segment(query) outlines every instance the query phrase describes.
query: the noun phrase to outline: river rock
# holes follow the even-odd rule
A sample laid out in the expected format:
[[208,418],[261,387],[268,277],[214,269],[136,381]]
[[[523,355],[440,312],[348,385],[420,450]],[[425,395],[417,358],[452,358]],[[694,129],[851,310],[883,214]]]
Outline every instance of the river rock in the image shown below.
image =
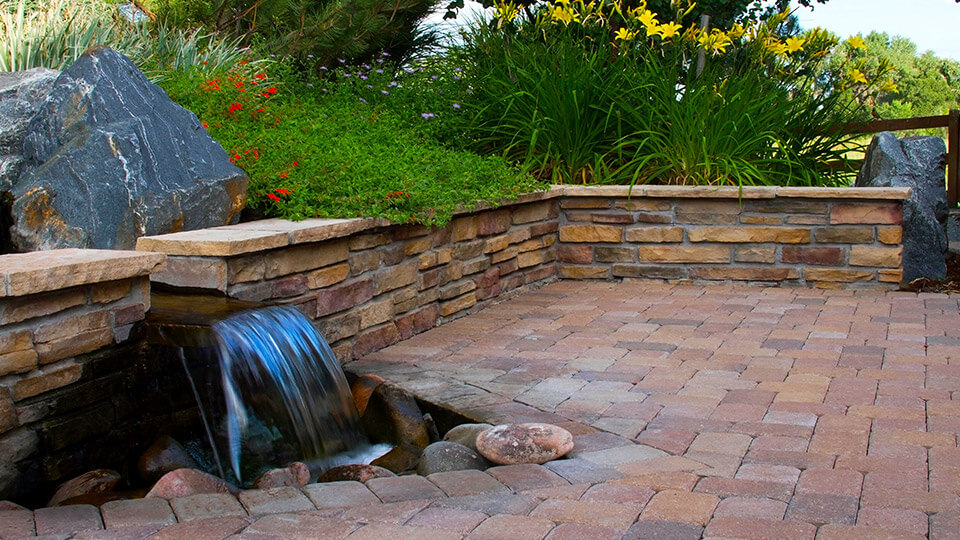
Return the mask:
[[397,476],[392,472],[382,467],[365,464],[351,464],[334,467],[326,471],[319,477],[318,482],[352,481],[365,482],[373,478],[390,477]]
[[23,144],[29,123],[46,99],[53,84],[60,72],[45,68],[35,68],[30,70],[8,73],[0,73],[0,192],[9,192],[13,184],[19,176],[23,162]]
[[93,47],[57,77],[44,104],[30,122],[23,146],[23,171],[11,189],[13,225],[10,234],[14,249],[25,251],[70,247],[133,250],[137,237],[226,225],[236,222],[245,200],[248,176],[230,162],[227,153],[208,134],[195,115],[174,103],[161,88],[149,82],[131,61],[107,47]]
[[227,493],[236,494],[239,490],[230,484],[217,477],[195,469],[184,468],[169,472],[160,479],[145,496],[169,499],[204,493]]
[[69,480],[60,485],[46,506],[56,506],[67,500],[86,495],[110,492],[121,481],[121,476],[118,472],[108,469],[96,469]]
[[424,476],[434,473],[463,470],[484,470],[491,466],[489,462],[477,451],[459,443],[447,441],[440,441],[431,444],[422,452],[417,469],[417,473]]
[[161,436],[143,453],[138,461],[137,469],[138,475],[142,480],[150,484],[154,483],[167,473],[177,469],[186,468],[199,469],[199,466],[182,445],[170,436]]
[[386,381],[382,378],[372,374],[365,374],[358,377],[351,385],[351,392],[353,396],[355,404],[359,414],[363,415],[374,391]]
[[476,442],[478,451],[486,458],[494,463],[504,465],[531,463],[541,464],[563,456],[573,449],[573,441],[571,432],[554,425],[539,423],[525,423],[498,425],[483,432],[478,436]]
[[430,442],[428,430],[421,411],[412,395],[395,386],[388,384],[380,384],[373,391],[361,417],[362,424],[371,441],[375,443],[387,443],[397,446],[409,444],[421,449],[425,448]]
[[476,441],[479,434],[488,429],[494,427],[490,424],[486,423],[468,423],[466,424],[461,424],[452,428],[444,435],[443,440],[458,443],[477,451]]
[[948,247],[946,224],[948,216],[947,195],[944,183],[946,158],[946,146],[940,137],[908,137],[900,139],[890,132],[883,132],[874,137],[868,148],[865,159],[856,179],[856,186],[887,187],[912,187],[912,194],[903,204],[903,280],[907,282],[923,277],[942,280],[946,275],[946,254]]
[[295,462],[284,468],[268,470],[261,474],[253,483],[253,488],[258,489],[265,489],[291,486],[296,487],[302,487],[308,484],[310,480],[310,472],[306,464],[299,462]]
[[380,466],[398,474],[415,470],[422,454],[422,449],[415,445],[408,443],[403,443],[393,448],[381,456],[371,461],[372,465]]

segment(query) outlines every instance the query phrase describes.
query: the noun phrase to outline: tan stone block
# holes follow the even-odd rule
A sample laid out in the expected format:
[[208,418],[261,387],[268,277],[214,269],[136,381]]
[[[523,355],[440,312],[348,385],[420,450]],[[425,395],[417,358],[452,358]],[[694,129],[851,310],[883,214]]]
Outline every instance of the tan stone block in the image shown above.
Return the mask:
[[38,360],[41,365],[50,363],[93,351],[110,344],[114,341],[112,328],[99,328],[79,333],[71,336],[43,343],[37,343],[36,348]]
[[777,216],[761,215],[740,215],[740,223],[745,225],[749,224],[754,225],[779,225],[783,223],[783,219]]
[[771,199],[763,199],[745,200],[743,204],[744,210],[748,212],[771,213],[778,213],[790,215],[796,215],[805,214],[809,215],[814,214],[822,215],[826,214],[828,206],[826,202],[815,200],[805,200],[801,198],[789,198],[779,197]]
[[133,280],[129,279],[119,280],[95,284],[91,285],[90,294],[92,303],[99,304],[109,303],[126,297],[132,291]]
[[313,289],[323,288],[346,280],[350,273],[350,266],[346,263],[319,269],[311,272],[306,276],[306,283],[308,288]]
[[491,260],[485,256],[480,257],[463,262],[463,274],[466,276],[475,274],[486,271],[491,265]]
[[605,213],[592,213],[589,220],[594,223],[606,224],[625,225],[635,223],[635,218],[631,213],[619,212],[612,213],[609,212]]
[[483,249],[483,253],[487,254],[504,250],[508,247],[510,243],[508,235],[500,235],[485,240]]
[[265,278],[270,279],[277,277],[319,268],[348,260],[349,256],[348,243],[344,241],[329,242],[296,246],[270,253],[265,259]]
[[477,221],[476,216],[466,216],[462,217],[454,218],[451,224],[452,231],[451,236],[453,241],[456,242],[473,239],[477,237]]
[[538,265],[543,262],[543,254],[539,251],[528,251],[530,252],[520,253],[517,258],[517,261],[519,268],[525,268]]
[[0,333],[0,354],[5,354],[11,352],[27,350],[31,349],[33,345],[32,333],[29,330],[23,329],[22,330],[10,331]]
[[4,275],[4,285],[0,287],[0,296],[21,296],[49,291],[57,291],[81,285],[113,281],[151,274],[161,269],[166,258],[164,254],[126,251],[82,249],[69,248],[18,254],[6,254],[0,260],[0,275]]
[[544,246],[540,238],[535,238],[521,243],[516,246],[518,253],[524,253],[530,251],[537,250]]
[[591,209],[610,208],[612,200],[604,198],[567,198],[560,201],[560,207],[563,209]]
[[[14,428],[18,427],[20,423],[18,418],[17,411],[9,391],[7,387],[0,386],[0,435]],[[5,457],[9,459],[10,455]]]
[[82,367],[73,360],[68,360],[32,372],[27,376],[15,382],[13,388],[13,401],[18,401],[41,394],[48,391],[63,387],[79,380],[82,373]]
[[452,261],[441,269],[439,278],[439,285],[444,285],[449,282],[461,279],[463,276],[463,265],[462,261]]
[[263,255],[251,255],[253,256],[236,257],[227,259],[228,277],[228,283],[232,284],[250,282],[262,280],[265,274],[265,263]]
[[541,201],[535,203],[517,206],[513,208],[512,215],[512,224],[522,224],[541,221],[545,220],[551,216],[553,201]]
[[438,264],[447,264],[453,260],[453,254],[452,248],[448,247],[446,248],[438,249],[436,253],[437,253],[437,260]]
[[676,202],[675,214],[677,222],[691,224],[736,224],[741,210],[740,204],[734,200],[711,200],[683,199]]
[[880,243],[891,245],[889,244],[896,245],[901,244],[903,240],[902,235],[902,226],[879,226],[877,229],[877,239]]
[[517,246],[511,246],[501,251],[497,252],[490,255],[491,262],[495,264],[514,258],[518,255],[519,252]]
[[86,294],[81,288],[73,288],[62,291],[49,292],[23,297],[5,298],[0,301],[0,311],[2,311],[2,325],[10,324],[30,319],[50,315],[86,303]]
[[875,277],[873,272],[856,270],[838,269],[803,268],[803,278],[808,281],[818,281],[827,282],[846,283],[866,281],[872,281]]
[[687,229],[687,236],[691,242],[755,243],[773,242],[778,243],[806,243],[810,242],[811,232],[809,228],[778,227],[698,227]]
[[419,306],[421,306],[439,301],[439,287],[435,287],[430,289],[423,291],[418,294],[417,302]]
[[415,283],[417,280],[419,265],[418,261],[410,261],[391,267],[384,268],[378,274],[376,278],[376,284],[375,295],[376,295]]
[[34,342],[39,343],[47,342],[70,337],[79,333],[107,327],[110,323],[110,312],[107,308],[99,311],[66,317],[58,317],[45,322],[34,330]]
[[426,270],[438,265],[436,252],[430,252],[421,254],[418,259],[418,266],[420,270]]
[[625,237],[627,242],[650,243],[658,243],[679,242],[683,242],[683,232],[684,228],[679,226],[644,226],[640,227],[629,228],[625,230]]
[[547,236],[541,236],[540,238],[543,248],[547,248],[554,245],[557,241],[557,237],[553,235]]
[[177,287],[186,288],[218,290],[226,293],[228,285],[228,279],[227,263],[225,259],[209,257],[196,257],[172,256],[167,259],[166,268],[162,271],[151,274],[151,280]]
[[404,246],[404,251],[405,255],[410,256],[425,252],[433,246],[433,239],[427,235],[426,237],[418,238],[408,242]]
[[668,200],[644,198],[632,198],[626,200],[622,199],[616,200],[614,204],[616,208],[632,211],[668,211],[672,209],[672,203]]
[[896,269],[880,269],[878,272],[880,282],[889,283],[901,283],[903,279],[903,268],[898,268]]
[[393,344],[399,340],[399,335],[395,324],[391,322],[384,325],[367,330],[353,338],[352,356],[360,357]]
[[382,233],[371,233],[354,236],[349,239],[349,251],[360,251],[373,248],[390,243],[391,239],[389,235],[381,232]]
[[618,243],[622,241],[623,231],[620,227],[609,225],[566,225],[559,228],[560,242],[566,242],[599,243],[603,242],[614,243]]
[[349,260],[349,264],[352,276],[356,276],[377,269],[380,265],[380,255],[377,250],[370,250],[350,253]]
[[597,246],[595,249],[596,262],[601,263],[628,262],[635,262],[636,256],[636,247]]
[[611,275],[611,268],[608,266],[584,266],[560,265],[558,271],[561,278],[568,279],[608,279]]
[[818,228],[814,230],[814,237],[818,243],[841,243],[845,244],[864,243],[872,243],[874,240],[874,232],[873,227],[852,227],[832,226],[828,227]]
[[287,232],[255,230],[234,226],[204,229],[138,238],[136,247],[137,251],[147,251],[183,256],[220,257],[232,256],[278,248],[288,245],[289,240]]
[[38,363],[38,355],[36,351],[32,349],[24,350],[0,354],[0,376],[7,375],[13,373],[26,373],[37,367]]
[[739,262],[768,263],[774,263],[776,255],[776,247],[772,246],[736,246],[734,249],[734,261]]
[[360,319],[360,331],[388,321],[393,317],[394,311],[394,303],[391,297],[383,300],[375,302],[371,302],[357,309],[357,313]]
[[689,277],[695,279],[719,280],[754,281],[774,282],[799,279],[799,273],[796,268],[778,267],[744,267],[722,266],[696,266],[689,269]]
[[515,227],[508,231],[507,234],[510,244],[518,244],[529,239],[533,236],[532,232],[533,226],[523,226],[521,227]]
[[476,290],[477,286],[475,282],[471,279],[467,279],[452,283],[440,288],[439,295],[440,300],[448,300],[465,294],[472,291]]
[[349,313],[325,317],[316,322],[317,329],[329,343],[331,343],[354,336],[360,331],[360,317],[354,312]]
[[695,263],[730,263],[730,248],[725,246],[639,246],[638,251],[639,261],[654,262]]
[[475,292],[471,292],[449,301],[440,303],[440,315],[446,317],[454,314],[458,312],[469,308],[475,305],[477,301]]
[[902,220],[902,208],[899,202],[877,202],[875,203],[838,203],[833,206],[830,212],[830,224],[900,224]]
[[785,219],[785,223],[793,225],[826,225],[828,222],[828,217],[825,215],[788,215]]
[[852,266],[861,266],[895,268],[900,267],[902,247],[883,247],[861,246],[852,246],[850,249],[849,264]]
[[457,243],[452,248],[452,255],[454,259],[463,260],[469,259],[480,256],[483,252],[484,240],[474,240]]
[[843,266],[846,258],[846,248],[842,247],[798,246],[783,246],[781,253],[781,262],[789,264],[813,265],[826,266]]

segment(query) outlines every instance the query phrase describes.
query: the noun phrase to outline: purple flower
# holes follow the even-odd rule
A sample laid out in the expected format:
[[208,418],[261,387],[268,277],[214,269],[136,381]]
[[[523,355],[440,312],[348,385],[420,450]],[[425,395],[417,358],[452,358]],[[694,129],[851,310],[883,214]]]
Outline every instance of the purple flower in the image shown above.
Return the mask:
[[344,73],[343,77],[348,78],[352,76],[352,74],[348,73]]
[[325,66],[320,66],[320,68],[319,69],[324,71],[328,71],[328,68]]
[[454,71],[459,73],[460,71],[461,73],[462,69],[458,67],[454,68]]
[[431,77],[432,80],[437,80],[438,78],[438,76],[436,75],[434,75],[432,76]]
[[413,69],[408,67],[409,68],[404,68],[404,71],[409,74],[415,73]]
[[378,58],[377,61],[378,63],[382,63],[384,62],[383,58]]
[[452,107],[459,110],[461,107],[461,105],[457,103],[453,103]]
[[360,101],[365,104],[369,103],[366,101],[368,100],[362,99],[364,98],[359,98],[359,102]]
[[389,91],[387,90],[381,90],[381,93],[385,95],[389,95]]
[[362,68],[368,70],[370,69],[370,66],[364,63],[363,65],[362,63]]
[[454,76],[453,79],[456,80],[461,80],[461,77],[459,76]]
[[309,55],[308,53],[307,58],[314,58],[314,55],[310,54]]
[[337,58],[338,62],[342,64],[345,63],[345,60],[341,58]]
[[394,87],[398,86],[398,85],[397,81],[392,81],[389,85],[390,87]]
[[314,86],[313,83],[307,83],[306,86],[308,87],[312,87]]
[[269,56],[270,58],[274,58],[277,56],[274,54],[270,54]]
[[378,74],[382,74],[383,72],[383,70],[381,69],[377,69],[375,72]]
[[360,79],[362,80],[366,80],[369,78],[365,75],[360,75]]
[[368,84],[368,85],[365,86],[369,89],[373,89],[373,86]]
[[385,57],[389,57],[391,55],[388,52],[384,51],[380,54]]
[[425,119],[433,118],[435,115],[432,113],[426,112],[428,113],[422,113],[421,116]]

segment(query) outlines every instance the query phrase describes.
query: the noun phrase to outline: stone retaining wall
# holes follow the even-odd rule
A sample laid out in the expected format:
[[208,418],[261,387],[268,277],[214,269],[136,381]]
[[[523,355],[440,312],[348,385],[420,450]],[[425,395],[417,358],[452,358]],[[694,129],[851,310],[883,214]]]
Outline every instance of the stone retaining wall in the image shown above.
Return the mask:
[[561,203],[558,254],[559,277],[575,279],[647,278],[700,281],[740,281],[830,287],[875,287],[896,288],[902,277],[902,200],[910,193],[907,189],[743,188],[640,186],[631,193],[623,186],[594,188],[567,188]]
[[152,276],[153,281],[181,288],[217,291],[238,299],[293,305],[314,321],[342,361],[369,353],[428,329],[445,320],[459,316],[498,295],[555,276],[559,190],[529,195],[516,204],[456,216],[447,226],[433,230],[420,226],[393,225],[378,219],[331,220],[320,219],[291,222],[273,219],[226,227],[141,238],[137,249],[167,253],[167,269]]
[[[86,457],[76,450],[86,440],[101,440],[120,418],[116,400],[119,389],[128,383],[120,375],[124,369],[135,369],[135,361],[117,366],[117,356],[130,360],[136,345],[130,331],[150,307],[149,275],[163,267],[163,254],[68,249],[0,256],[0,390],[0,497],[37,488],[48,480],[61,478],[64,471],[71,472],[82,469]],[[138,407],[132,399],[125,413],[132,416]]]

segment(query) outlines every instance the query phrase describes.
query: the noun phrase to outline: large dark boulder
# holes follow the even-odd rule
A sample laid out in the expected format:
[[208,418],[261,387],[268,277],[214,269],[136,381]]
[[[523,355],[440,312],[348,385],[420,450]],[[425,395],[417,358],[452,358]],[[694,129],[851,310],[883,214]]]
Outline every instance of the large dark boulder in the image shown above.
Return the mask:
[[23,147],[25,160],[23,171],[13,187],[11,240],[18,252],[67,247],[133,249],[138,237],[235,223],[245,201],[248,178],[242,170],[231,164],[225,151],[207,133],[195,115],[171,101],[163,90],[148,81],[129,60],[109,48],[97,47],[84,54],[56,80],[48,98],[31,121]]
[[903,280],[907,282],[923,277],[942,280],[946,274],[946,254],[948,247],[946,231],[946,222],[948,215],[947,196],[945,184],[946,147],[942,139],[937,137],[908,137],[900,139],[890,132],[884,132],[875,136],[869,145],[864,162],[856,179],[855,186],[890,187],[910,187],[913,191],[909,199],[904,201],[903,222]]
[[59,75],[58,71],[42,68],[37,68],[24,71],[9,73],[0,73],[0,192],[9,191],[15,181],[19,177],[23,162],[23,144],[29,123],[39,108],[45,101],[55,80]]

